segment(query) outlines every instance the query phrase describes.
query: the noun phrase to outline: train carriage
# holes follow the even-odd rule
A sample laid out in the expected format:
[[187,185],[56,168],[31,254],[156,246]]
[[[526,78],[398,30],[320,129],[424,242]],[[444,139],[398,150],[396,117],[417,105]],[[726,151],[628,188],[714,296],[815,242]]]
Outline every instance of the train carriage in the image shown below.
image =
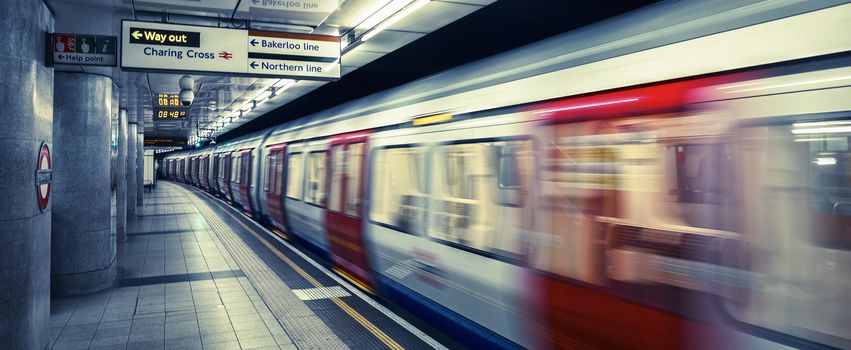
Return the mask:
[[[215,181],[210,189],[288,238],[297,240],[329,262],[335,271],[366,290],[393,301],[472,348],[778,348],[784,346],[812,348],[851,347],[847,301],[851,300],[849,239],[848,134],[851,130],[851,37],[835,34],[851,32],[851,5],[838,1],[731,2],[721,4],[667,3],[413,83],[199,152],[202,165],[192,165],[193,152],[172,153],[165,160],[171,178],[204,186],[204,177]],[[641,20],[658,16],[678,19],[673,23]],[[193,182],[192,168],[204,175]]]

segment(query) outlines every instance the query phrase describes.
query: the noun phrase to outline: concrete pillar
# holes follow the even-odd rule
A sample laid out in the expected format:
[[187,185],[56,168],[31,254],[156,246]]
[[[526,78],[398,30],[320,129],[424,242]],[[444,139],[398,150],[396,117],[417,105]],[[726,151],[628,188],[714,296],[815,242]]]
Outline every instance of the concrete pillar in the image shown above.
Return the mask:
[[51,198],[43,212],[40,207],[35,184],[35,174],[42,142],[53,151],[53,69],[44,66],[45,32],[53,32],[53,16],[41,0],[9,0],[3,2],[3,9],[0,13],[0,32],[4,33],[3,64],[0,64],[0,104],[5,109],[0,115],[0,198],[0,284],[0,347],[8,349],[46,349],[49,343]]
[[70,295],[92,292],[112,286],[116,277],[116,250],[110,226],[111,194],[110,164],[111,158],[111,98],[113,83],[110,77],[92,74],[71,72],[56,72],[54,83],[54,183],[52,223],[52,290],[55,295]]
[[128,127],[127,122],[127,109],[119,109],[118,132],[118,151],[116,159],[116,200],[117,204],[116,215],[116,233],[118,242],[125,242],[127,239],[127,232],[126,228],[127,222],[127,154],[128,147],[127,142],[128,137],[127,132]]
[[143,200],[144,198],[144,113],[139,115],[137,125],[137,149],[136,147],[137,155],[137,198],[137,216],[140,212],[144,216],[142,209],[144,204]]
[[136,152],[137,144],[137,115],[133,113],[128,112],[127,147],[127,156],[126,163],[127,181],[126,185],[127,191],[127,220],[136,220],[137,216],[137,212],[135,203],[137,202],[137,190],[136,192],[137,176],[136,168],[137,162],[137,150]]

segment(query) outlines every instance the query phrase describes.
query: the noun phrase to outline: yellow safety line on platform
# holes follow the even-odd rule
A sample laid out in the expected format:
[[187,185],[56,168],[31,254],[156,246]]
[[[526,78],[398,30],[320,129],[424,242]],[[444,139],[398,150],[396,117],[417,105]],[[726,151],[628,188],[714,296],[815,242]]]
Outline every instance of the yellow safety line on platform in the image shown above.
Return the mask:
[[[338,306],[391,349],[396,350],[401,350],[405,348],[403,347],[359,313],[339,298],[329,298]],[[273,245],[261,237],[252,229],[232,214],[227,210],[222,210],[244,228],[248,232],[261,242],[271,251],[291,267],[299,274],[316,287],[325,287],[296,264]]]

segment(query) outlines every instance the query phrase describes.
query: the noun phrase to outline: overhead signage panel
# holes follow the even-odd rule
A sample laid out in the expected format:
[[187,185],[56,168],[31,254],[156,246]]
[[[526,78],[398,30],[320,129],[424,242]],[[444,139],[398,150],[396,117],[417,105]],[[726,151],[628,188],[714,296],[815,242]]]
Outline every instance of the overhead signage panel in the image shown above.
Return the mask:
[[252,53],[261,53],[309,57],[327,58],[327,61],[332,62],[340,57],[340,38],[331,36],[307,35],[299,34],[253,31],[249,31],[249,45],[248,49],[250,58]]
[[298,23],[313,26],[317,26],[339,7],[340,0],[251,0],[241,2],[249,4],[249,11],[250,18],[255,21],[263,21],[278,22],[281,18],[285,18],[292,23]]
[[222,28],[141,22],[124,20],[122,24],[122,47],[121,68],[157,71],[178,71],[224,73],[243,73],[247,64],[247,56],[244,43],[247,39],[247,31]]
[[48,67],[57,64],[87,65],[94,66],[115,66],[117,62],[117,48],[118,38],[113,36],[90,35],[80,34],[56,33],[49,35],[49,39],[52,49],[52,55],[48,55]]
[[187,138],[161,139],[153,139],[145,138],[144,142],[145,146],[158,147],[182,147],[187,145]]
[[283,11],[294,12],[310,12],[329,13],[335,11],[339,5],[339,0],[251,0],[250,6],[250,10],[263,9]]
[[144,22],[124,20],[122,24],[122,50],[121,69],[197,73],[215,73],[239,75],[284,77],[288,78],[325,80],[340,79],[340,41],[338,37],[247,30]]
[[262,75],[273,75],[305,77],[328,78],[339,78],[340,74],[340,66],[338,62],[329,63],[296,61],[273,59],[250,59],[249,68],[250,73]]
[[182,31],[160,30],[155,29],[130,27],[130,43],[152,44],[159,45],[190,47],[200,47],[200,33],[195,31]]

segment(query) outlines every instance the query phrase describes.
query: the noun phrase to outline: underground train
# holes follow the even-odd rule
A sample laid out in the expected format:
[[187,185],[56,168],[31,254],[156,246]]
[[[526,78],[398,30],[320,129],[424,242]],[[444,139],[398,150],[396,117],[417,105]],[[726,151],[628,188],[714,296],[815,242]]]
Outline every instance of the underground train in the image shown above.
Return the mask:
[[668,349],[716,349],[851,348],[851,53],[851,5],[841,1],[666,2],[451,70],[225,143],[165,156],[165,177],[199,187],[224,199],[270,229],[312,251],[352,283],[403,308],[471,348]]

